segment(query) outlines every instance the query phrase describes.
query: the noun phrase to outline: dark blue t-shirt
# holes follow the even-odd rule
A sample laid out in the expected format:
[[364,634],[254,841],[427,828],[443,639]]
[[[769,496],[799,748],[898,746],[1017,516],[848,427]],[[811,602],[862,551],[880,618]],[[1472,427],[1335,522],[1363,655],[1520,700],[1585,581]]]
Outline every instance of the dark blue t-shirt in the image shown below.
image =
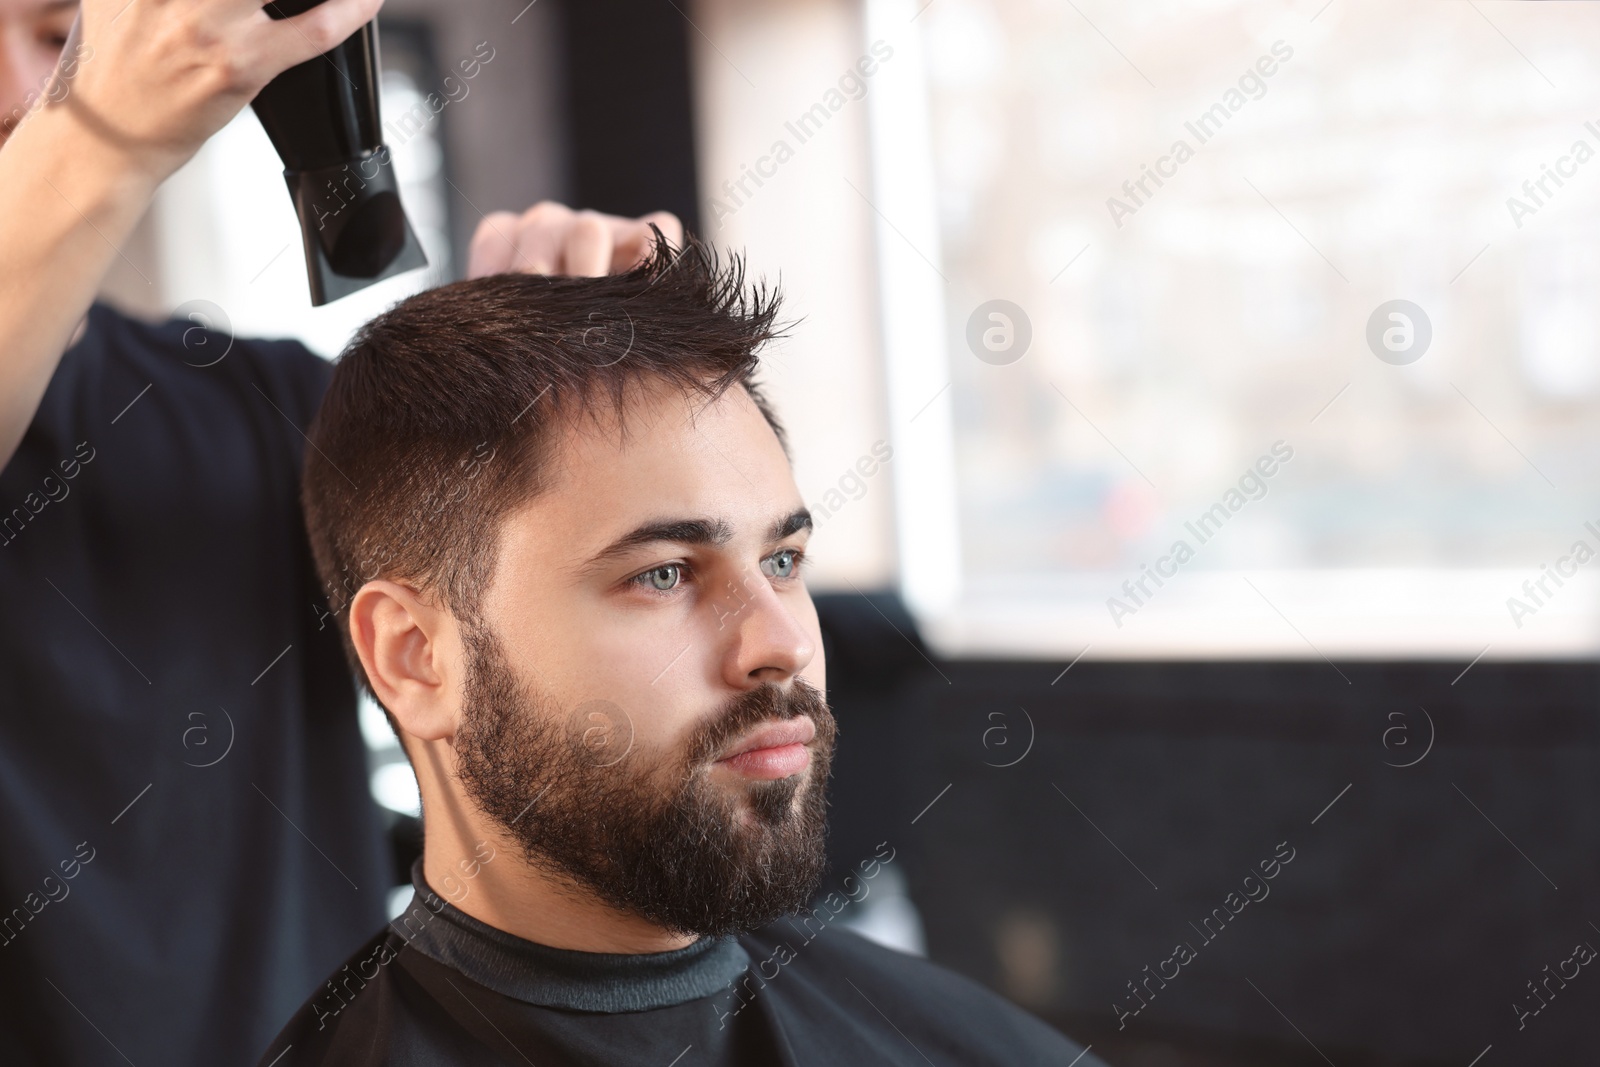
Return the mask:
[[388,864],[366,778],[353,683],[315,577],[297,500],[304,433],[332,373],[330,365],[296,342],[232,340],[183,321],[147,326],[96,303],[83,338],[66,352],[17,453],[0,475],[0,812],[0,1063],[213,1065],[252,1062],[314,986],[382,923]]

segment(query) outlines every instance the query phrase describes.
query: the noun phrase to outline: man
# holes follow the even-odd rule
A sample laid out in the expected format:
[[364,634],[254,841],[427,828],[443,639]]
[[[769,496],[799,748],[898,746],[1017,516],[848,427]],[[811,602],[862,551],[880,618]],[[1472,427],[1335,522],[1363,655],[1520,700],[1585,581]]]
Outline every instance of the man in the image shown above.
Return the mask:
[[[341,358],[313,429],[302,485],[317,568],[331,586],[366,565],[338,619],[353,664],[394,725],[420,781],[426,838],[410,908],[331,975],[261,1058],[262,1064],[1061,1064],[1098,1062],[1039,1021],[972,983],[921,960],[874,945],[816,915],[775,922],[807,905],[822,871],[826,781],[834,736],[816,613],[800,575],[811,527],[773,414],[754,382],[757,348],[773,335],[778,298],[691,239],[680,252],[659,240],[650,261],[626,274],[594,279],[505,275],[458,283],[410,298],[366,325]],[[887,841],[869,867],[894,857]]]
[[[375,15],[378,0],[334,0],[281,23],[247,0],[84,1],[0,0],[0,596],[0,797],[6,821],[0,864],[0,1063],[18,1065],[240,1063],[257,1054],[318,980],[379,924],[391,875],[366,783],[365,753],[356,727],[354,688],[310,560],[297,499],[303,435],[332,371],[302,345],[208,336],[186,322],[149,327],[92,301],[101,279],[161,182],[280,71],[326,49]],[[473,243],[471,274],[526,269],[596,273],[627,266],[644,250],[647,225],[541,205],[523,216],[490,215]]]

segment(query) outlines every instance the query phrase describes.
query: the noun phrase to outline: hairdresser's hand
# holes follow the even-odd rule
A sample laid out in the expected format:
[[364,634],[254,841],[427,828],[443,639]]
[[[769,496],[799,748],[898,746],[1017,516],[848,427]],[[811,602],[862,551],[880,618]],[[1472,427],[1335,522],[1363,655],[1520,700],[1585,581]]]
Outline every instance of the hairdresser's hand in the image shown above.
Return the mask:
[[654,238],[649,226],[653,223],[675,247],[683,243],[683,226],[676,216],[663,210],[634,219],[587,211],[576,211],[559,203],[544,200],[519,216],[509,211],[491,212],[479,225],[470,246],[468,278],[510,272],[598,276],[627,270],[646,258]]
[[273,20],[259,0],[83,0],[62,58],[77,60],[66,81],[54,88],[62,103],[52,109],[70,114],[88,134],[108,145],[133,168],[159,182],[185,162],[212,135],[233,118],[276,75],[338,45],[375,16],[383,0],[328,0],[293,18]]

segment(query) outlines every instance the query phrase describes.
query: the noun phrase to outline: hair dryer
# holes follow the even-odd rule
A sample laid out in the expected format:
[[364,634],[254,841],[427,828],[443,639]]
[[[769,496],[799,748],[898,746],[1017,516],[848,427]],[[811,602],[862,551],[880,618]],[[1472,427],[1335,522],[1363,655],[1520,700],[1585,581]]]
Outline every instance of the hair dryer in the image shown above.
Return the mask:
[[[313,306],[326,304],[395,274],[426,265],[427,259],[403,211],[389,150],[380,137],[378,37],[375,19],[330,51],[280,73],[251,103],[286,168],[284,173],[301,227]],[[276,0],[265,7],[273,18],[285,18],[308,10],[322,0]]]

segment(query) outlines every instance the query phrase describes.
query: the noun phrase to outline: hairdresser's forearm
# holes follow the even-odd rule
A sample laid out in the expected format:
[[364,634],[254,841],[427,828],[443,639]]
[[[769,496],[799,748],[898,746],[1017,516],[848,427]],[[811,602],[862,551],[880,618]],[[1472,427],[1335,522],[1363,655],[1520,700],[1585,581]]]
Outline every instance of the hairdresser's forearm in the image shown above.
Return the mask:
[[45,107],[22,123],[0,153],[0,347],[0,467],[13,455],[77,326],[90,305],[109,266],[150,203],[160,180],[78,125],[69,108]]

